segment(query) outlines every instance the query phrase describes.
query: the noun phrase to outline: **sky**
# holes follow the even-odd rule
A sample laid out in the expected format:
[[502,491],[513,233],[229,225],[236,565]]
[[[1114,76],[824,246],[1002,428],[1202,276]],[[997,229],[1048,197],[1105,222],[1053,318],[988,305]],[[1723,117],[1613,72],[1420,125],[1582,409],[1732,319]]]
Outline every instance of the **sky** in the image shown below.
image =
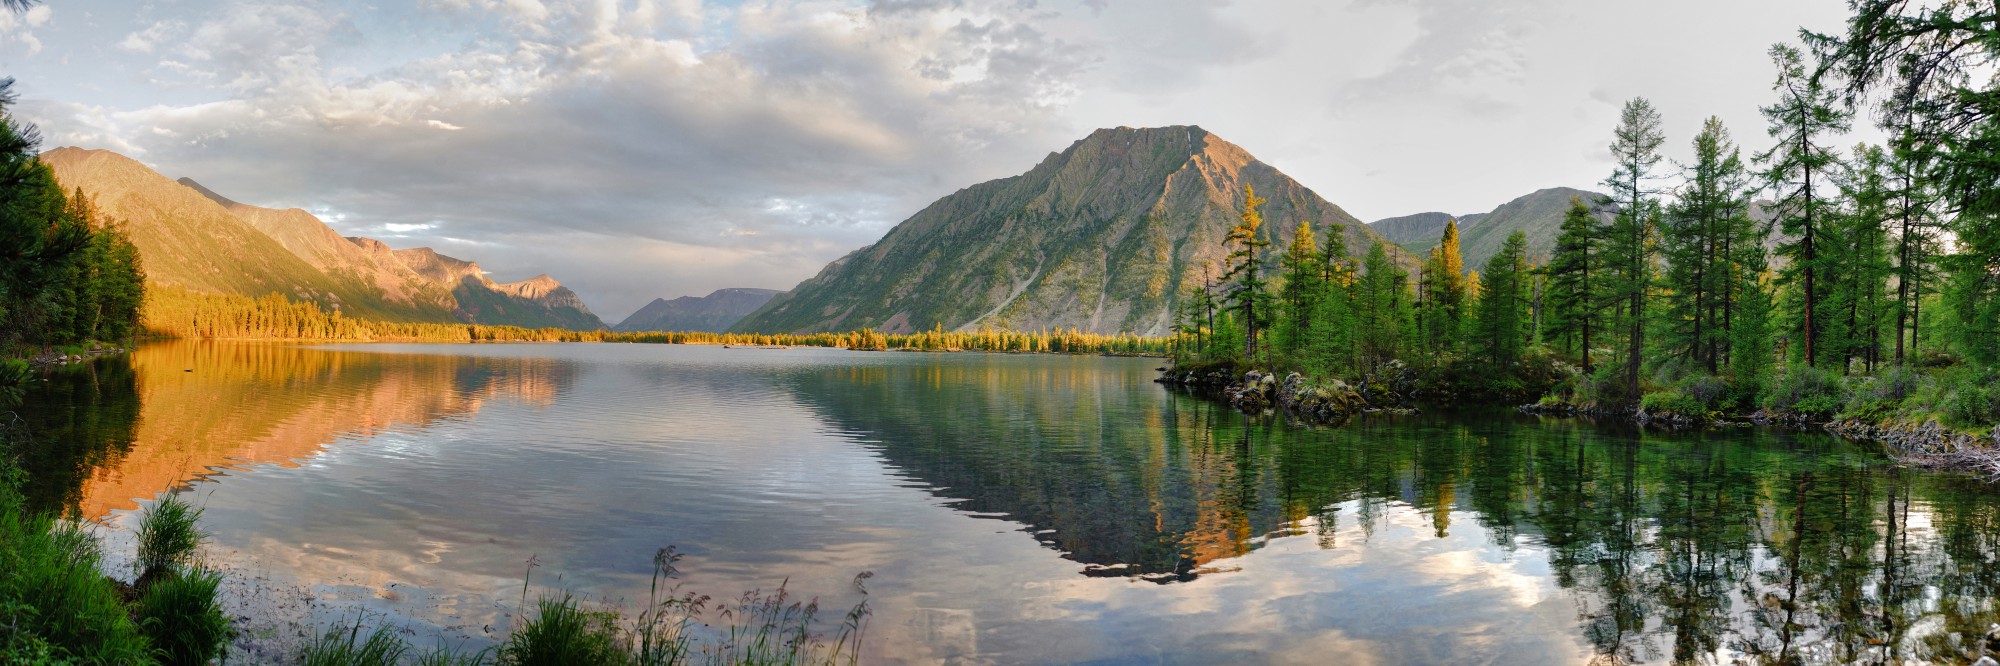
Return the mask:
[[1669,158],[1684,159],[1703,118],[1720,116],[1749,155],[1768,144],[1758,107],[1772,101],[1769,47],[1806,29],[1838,31],[1845,0],[802,0],[791,2],[672,0],[413,0],[402,2],[183,0],[52,0],[21,15],[0,13],[0,74],[18,78],[16,115],[41,127],[45,149],[68,145],[114,150],[248,204],[308,209],[340,231],[477,261],[501,282],[550,273],[613,323],[652,300],[734,287],[787,289],[941,197],[978,182],[1019,174],[1099,127],[1197,124],[1258,156],[1364,221],[1428,211],[1479,213],[1543,187],[1593,187],[1612,171],[1608,146],[1621,104],[1644,95],[1663,113]]

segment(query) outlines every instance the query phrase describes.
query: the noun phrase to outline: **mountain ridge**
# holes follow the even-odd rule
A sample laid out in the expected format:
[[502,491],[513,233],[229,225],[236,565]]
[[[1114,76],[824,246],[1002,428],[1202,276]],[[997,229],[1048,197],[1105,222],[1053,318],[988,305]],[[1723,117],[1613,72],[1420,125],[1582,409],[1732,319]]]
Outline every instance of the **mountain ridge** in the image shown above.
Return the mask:
[[275,292],[351,316],[386,321],[445,323],[454,322],[595,330],[605,327],[576,294],[545,274],[516,283],[494,283],[472,263],[438,255],[440,264],[464,264],[477,276],[424,276],[400,252],[375,239],[343,236],[306,210],[266,208],[237,202],[189,178],[172,180],[137,161],[109,150],[60,147],[41,154],[65,189],[82,189],[108,216],[120,220],[148,266],[148,282],[203,292],[258,296]]
[[[880,241],[846,254],[733,327],[739,332],[801,332],[871,328],[886,331],[1073,328],[1090,332],[1165,335],[1171,331],[1173,304],[1199,284],[1218,279],[1227,251],[1221,242],[1240,214],[1243,184],[1251,184],[1267,202],[1260,237],[1273,244],[1262,259],[1272,263],[1300,220],[1309,220],[1322,236],[1330,223],[1343,224],[1350,255],[1363,256],[1372,242],[1388,242],[1348,213],[1244,150],[1197,126],[1100,129],[1043,159],[1026,173],[975,184],[936,200],[889,231]],[[1406,252],[1391,248],[1400,261],[1410,262]]]
[[662,298],[655,299],[614,326],[613,330],[624,332],[667,331],[725,332],[744,317],[754,312],[781,292],[777,290],[752,288],[724,288],[701,297],[683,296],[670,300]]

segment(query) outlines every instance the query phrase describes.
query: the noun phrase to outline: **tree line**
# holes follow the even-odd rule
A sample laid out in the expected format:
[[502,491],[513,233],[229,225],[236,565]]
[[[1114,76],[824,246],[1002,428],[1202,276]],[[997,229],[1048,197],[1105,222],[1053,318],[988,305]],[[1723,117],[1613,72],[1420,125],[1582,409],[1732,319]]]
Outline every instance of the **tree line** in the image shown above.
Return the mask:
[[123,341],[137,332],[144,277],[138,251],[113,220],[103,217],[81,190],[65,194],[50,168],[37,159],[38,131],[6,111],[17,99],[11,89],[12,79],[0,79],[0,354],[99,341]]
[[[1915,365],[1963,364],[1988,376],[2000,363],[2000,90],[1977,69],[2000,56],[1991,17],[1957,3],[1924,9],[1888,0],[1860,0],[1845,35],[1802,33],[1802,44],[1773,46],[1774,99],[1762,109],[1770,145],[1747,156],[1720,119],[1709,117],[1692,139],[1689,163],[1667,161],[1660,114],[1646,98],[1626,102],[1608,145],[1615,162],[1600,200],[1572,200],[1548,256],[1532,256],[1520,231],[1477,271],[1464,267],[1453,220],[1412,276],[1377,245],[1357,263],[1348,256],[1339,225],[1327,225],[1323,241],[1303,222],[1290,245],[1273,254],[1258,245],[1261,198],[1245,186],[1240,222],[1224,240],[1229,251],[1222,283],[1192,288],[1178,308],[1175,355],[1181,363],[1249,365],[1351,379],[1377,373],[1394,360],[1416,367],[1449,391],[1518,395],[1554,390],[1568,399],[1605,406],[1634,406],[1647,395],[1699,383],[1749,405],[1803,376],[1860,377]],[[1884,145],[1838,145],[1857,119],[1869,113],[1890,138]],[[1988,393],[1986,412],[2000,418],[2000,396]]]

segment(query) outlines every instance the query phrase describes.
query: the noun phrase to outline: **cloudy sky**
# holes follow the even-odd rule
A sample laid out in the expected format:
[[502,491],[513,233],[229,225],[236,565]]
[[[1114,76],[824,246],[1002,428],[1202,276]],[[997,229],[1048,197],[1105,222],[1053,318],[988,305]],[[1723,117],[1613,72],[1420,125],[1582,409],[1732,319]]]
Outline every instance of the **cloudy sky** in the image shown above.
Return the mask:
[[788,288],[938,198],[972,183],[1019,173],[1097,127],[1198,124],[1247,149],[1365,220],[1424,211],[1481,212],[1543,186],[1590,187],[1610,172],[1607,144],[1621,102],[1647,95],[1664,113],[1672,156],[1681,156],[1703,117],[1720,115],[1747,148],[1762,149],[1765,135],[1756,107],[1770,100],[1769,46],[1805,28],[1835,30],[1844,16],[1844,0],[804,0],[789,2],[674,0],[415,0],[403,2],[51,0],[24,15],[0,14],[0,72],[18,78],[19,114],[41,126],[48,144],[113,149],[247,203],[312,210],[343,232],[477,260],[503,282],[550,272],[613,323],[650,300],[729,287]]

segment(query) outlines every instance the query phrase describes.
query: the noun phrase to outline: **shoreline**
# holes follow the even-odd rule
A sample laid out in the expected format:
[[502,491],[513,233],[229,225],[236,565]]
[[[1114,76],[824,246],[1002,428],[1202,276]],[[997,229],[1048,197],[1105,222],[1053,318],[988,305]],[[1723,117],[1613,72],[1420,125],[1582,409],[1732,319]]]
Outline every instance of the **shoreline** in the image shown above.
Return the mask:
[[[1985,434],[1950,429],[1935,420],[1922,423],[1896,422],[1881,423],[1761,410],[1748,414],[1719,413],[1698,417],[1668,412],[1649,413],[1640,408],[1610,409],[1551,402],[1514,405],[1518,413],[1545,417],[1609,419],[1642,427],[1675,431],[1710,430],[1756,426],[1781,428],[1801,432],[1824,432],[1849,441],[1878,444],[1894,464],[1934,471],[1972,474],[1990,482],[2000,483],[2000,424]],[[1371,375],[1355,386],[1340,380],[1314,380],[1293,371],[1281,379],[1274,374],[1251,369],[1238,375],[1234,367],[1210,367],[1187,370],[1163,366],[1155,383],[1188,389],[1198,397],[1222,402],[1249,415],[1275,410],[1316,425],[1338,426],[1361,414],[1421,414],[1408,392],[1394,389],[1409,384],[1407,365],[1391,364],[1392,380],[1382,381]]]

